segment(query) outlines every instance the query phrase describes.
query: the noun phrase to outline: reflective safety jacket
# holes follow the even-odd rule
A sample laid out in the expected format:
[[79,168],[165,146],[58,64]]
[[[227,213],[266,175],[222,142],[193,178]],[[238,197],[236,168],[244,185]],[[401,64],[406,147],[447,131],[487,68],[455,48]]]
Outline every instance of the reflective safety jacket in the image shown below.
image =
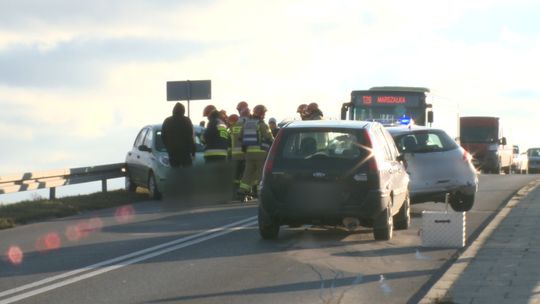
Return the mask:
[[242,149],[242,141],[241,136],[243,125],[244,125],[245,119],[239,119],[238,121],[231,126],[230,130],[231,152],[231,159],[236,160],[241,160],[245,158],[244,152]]
[[206,146],[205,147],[204,156],[222,156],[227,157],[227,151],[230,144],[229,135],[227,128],[223,121],[217,118],[212,118],[209,122],[207,127],[203,135],[203,140]]
[[269,127],[262,119],[248,119],[244,124],[241,134],[243,146],[242,146],[246,153],[267,153],[274,139]]

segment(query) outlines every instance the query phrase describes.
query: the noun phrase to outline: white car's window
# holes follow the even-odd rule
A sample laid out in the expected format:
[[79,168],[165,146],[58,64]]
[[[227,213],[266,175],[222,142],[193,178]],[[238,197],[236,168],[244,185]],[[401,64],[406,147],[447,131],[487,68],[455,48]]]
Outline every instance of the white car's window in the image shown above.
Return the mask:
[[147,128],[143,128],[139,133],[134,142],[134,147],[140,147],[138,146],[142,145],[145,135],[147,131]]
[[149,128],[144,140],[144,145],[145,145],[150,148],[152,148],[153,136],[154,133],[152,129]]
[[445,132],[438,130],[421,130],[423,131],[418,131],[400,135],[394,137],[398,148],[401,152],[410,153],[419,153],[438,152],[452,150],[458,148],[458,146],[455,141],[450,138]]

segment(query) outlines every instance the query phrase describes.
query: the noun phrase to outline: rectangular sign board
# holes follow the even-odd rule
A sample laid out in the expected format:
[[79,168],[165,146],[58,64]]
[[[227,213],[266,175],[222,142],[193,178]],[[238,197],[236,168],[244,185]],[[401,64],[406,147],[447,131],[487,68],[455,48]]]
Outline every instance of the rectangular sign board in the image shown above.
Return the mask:
[[167,81],[167,101],[192,100],[200,100],[211,99],[211,80],[203,80],[191,81]]

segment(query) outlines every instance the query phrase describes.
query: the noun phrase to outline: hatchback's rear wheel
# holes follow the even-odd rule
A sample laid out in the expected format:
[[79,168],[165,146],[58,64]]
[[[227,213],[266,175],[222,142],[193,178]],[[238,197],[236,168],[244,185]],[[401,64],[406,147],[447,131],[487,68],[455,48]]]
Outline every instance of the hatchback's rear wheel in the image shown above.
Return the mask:
[[262,207],[258,207],[258,222],[259,230],[260,234],[263,239],[273,239],[277,238],[279,232],[280,226],[276,219],[271,216],[264,211]]
[[389,240],[392,238],[393,230],[393,218],[390,208],[387,208],[383,211],[375,218],[374,223],[373,232],[375,240]]
[[150,198],[153,199],[157,200],[161,199],[161,194],[159,191],[154,174],[152,172],[149,174],[148,181],[148,189]]
[[394,228],[397,230],[405,230],[409,228],[411,219],[410,216],[410,202],[409,195],[407,194],[404,202],[399,211],[393,218],[394,224]]
[[450,204],[453,210],[457,212],[462,212],[469,211],[472,207],[474,203],[475,195],[473,194],[469,195],[458,192],[459,193],[452,194],[449,199]]

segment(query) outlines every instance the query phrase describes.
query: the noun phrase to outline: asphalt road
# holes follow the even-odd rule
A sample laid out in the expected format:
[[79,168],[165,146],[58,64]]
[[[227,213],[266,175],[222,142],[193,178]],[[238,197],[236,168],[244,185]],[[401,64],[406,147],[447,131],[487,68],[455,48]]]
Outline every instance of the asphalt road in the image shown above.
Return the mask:
[[[374,241],[370,229],[362,229],[353,233],[333,228],[304,227],[295,229],[282,228],[279,239],[274,241],[261,241],[256,226],[256,204],[224,204],[194,208],[169,202],[147,202],[112,210],[105,210],[65,219],[32,224],[0,232],[0,251],[4,256],[0,263],[0,304],[16,302],[27,303],[397,303],[416,302],[449,264],[458,251],[453,249],[422,248],[419,234],[422,210],[444,210],[445,205],[429,203],[413,205],[412,227],[406,231],[396,231],[391,241]],[[475,205],[466,215],[468,243],[475,237],[497,209],[517,190],[540,175],[482,175]]]

